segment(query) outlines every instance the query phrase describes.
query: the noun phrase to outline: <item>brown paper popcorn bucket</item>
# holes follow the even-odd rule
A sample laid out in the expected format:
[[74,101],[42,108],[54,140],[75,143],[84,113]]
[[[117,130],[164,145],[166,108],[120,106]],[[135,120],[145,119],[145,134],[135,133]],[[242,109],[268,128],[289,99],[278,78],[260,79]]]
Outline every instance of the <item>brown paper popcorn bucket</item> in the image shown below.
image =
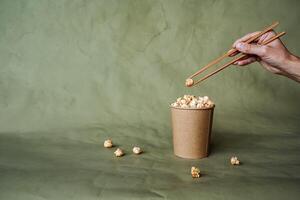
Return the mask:
[[194,159],[208,157],[210,149],[211,131],[212,127],[214,106],[210,108],[192,109],[187,109],[171,107],[172,128],[173,134],[173,141],[174,155],[184,158]]

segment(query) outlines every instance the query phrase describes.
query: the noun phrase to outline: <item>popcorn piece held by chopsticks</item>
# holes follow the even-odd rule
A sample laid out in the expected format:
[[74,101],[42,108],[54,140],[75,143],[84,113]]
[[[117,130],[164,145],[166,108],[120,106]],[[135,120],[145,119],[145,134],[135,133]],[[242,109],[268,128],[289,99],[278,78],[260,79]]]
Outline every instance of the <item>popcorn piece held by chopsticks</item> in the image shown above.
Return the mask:
[[231,157],[230,161],[232,165],[240,165],[240,162],[236,156],[232,157]]
[[108,139],[104,141],[104,146],[105,148],[109,148],[113,147],[113,144],[111,139]]
[[116,157],[120,157],[124,155],[124,153],[122,149],[118,148],[117,149],[114,153]]
[[199,178],[201,176],[200,171],[200,169],[198,168],[193,166],[192,168],[191,166],[191,176],[194,178]]
[[133,150],[133,153],[137,155],[142,153],[142,151],[140,147],[135,147],[137,146],[133,147],[132,152]]
[[194,83],[193,79],[187,78],[189,79],[186,79],[185,85],[188,87],[191,87]]

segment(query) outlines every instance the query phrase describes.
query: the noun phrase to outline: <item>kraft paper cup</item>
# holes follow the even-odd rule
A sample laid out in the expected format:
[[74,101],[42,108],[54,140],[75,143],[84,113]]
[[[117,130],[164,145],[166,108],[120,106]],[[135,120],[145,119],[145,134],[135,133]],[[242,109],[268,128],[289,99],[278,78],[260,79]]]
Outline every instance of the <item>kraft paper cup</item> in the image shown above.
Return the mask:
[[214,106],[209,108],[193,109],[176,108],[171,106],[172,129],[173,135],[173,142],[174,154],[179,157],[193,159],[208,157],[210,149],[211,131],[212,127]]

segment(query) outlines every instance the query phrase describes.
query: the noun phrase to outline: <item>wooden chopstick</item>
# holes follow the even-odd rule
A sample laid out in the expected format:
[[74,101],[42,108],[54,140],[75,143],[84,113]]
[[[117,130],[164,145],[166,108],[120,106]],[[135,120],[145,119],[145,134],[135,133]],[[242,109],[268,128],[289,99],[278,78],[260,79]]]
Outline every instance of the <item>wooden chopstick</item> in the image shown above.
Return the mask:
[[[189,79],[191,79],[204,71],[214,65],[219,62],[223,59],[236,52],[238,52],[239,51],[234,48],[228,50],[225,54],[214,60],[202,68],[201,69],[190,76]],[[261,32],[252,37],[245,41],[245,43],[250,43],[254,41],[261,36],[266,33],[275,28],[279,23],[280,22],[274,22],[273,24],[266,28]]]
[[[241,59],[243,59],[249,56],[244,54],[240,56],[235,59],[234,59],[221,67],[213,72],[205,76],[201,79],[197,81],[193,84],[193,86],[205,80],[215,74],[226,68],[237,61]],[[285,33],[286,35],[286,32],[282,32],[274,36],[268,40],[263,42],[261,45],[265,45],[270,43],[271,42],[284,35]]]

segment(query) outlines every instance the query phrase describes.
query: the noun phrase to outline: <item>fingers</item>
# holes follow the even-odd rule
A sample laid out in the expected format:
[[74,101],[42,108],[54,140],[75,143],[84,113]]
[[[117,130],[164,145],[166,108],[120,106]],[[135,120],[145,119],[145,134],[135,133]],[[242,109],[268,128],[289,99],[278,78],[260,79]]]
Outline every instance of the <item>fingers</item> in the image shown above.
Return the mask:
[[241,52],[236,52],[231,54],[228,56],[232,57],[238,54],[239,53]]
[[261,44],[265,41],[276,35],[276,34],[273,30],[271,31],[270,31],[262,35],[259,39],[257,43],[260,44]]
[[[236,40],[233,44],[232,47],[235,48],[236,48],[236,44],[238,44],[238,43],[247,41],[248,39],[259,33],[260,33],[260,31],[256,31],[256,32],[246,34],[246,35],[241,38]],[[228,56],[232,57],[238,54],[240,52],[236,52],[231,54]]]
[[241,38],[236,40],[233,44],[232,47],[235,48],[237,43],[244,42],[255,35],[261,32],[259,31],[258,31],[251,33],[247,34]]
[[252,56],[252,57],[247,58],[242,60],[236,61],[234,64],[241,66],[247,65],[252,63],[256,61],[257,61],[257,57]]
[[[235,41],[232,46],[237,49],[237,44],[246,42],[249,39],[257,34],[261,33],[259,32],[261,31],[257,31],[252,33],[247,34],[241,38]],[[254,41],[258,42],[257,43],[257,44],[261,44],[263,41],[267,40],[275,35],[276,34],[273,30],[271,31],[270,31],[264,34]],[[240,52],[236,52],[234,53],[228,56],[232,56],[231,57],[236,55]]]
[[243,53],[256,55],[260,57],[264,56],[268,47],[267,46],[263,46],[254,44],[248,44],[241,42],[236,44],[236,49]]

